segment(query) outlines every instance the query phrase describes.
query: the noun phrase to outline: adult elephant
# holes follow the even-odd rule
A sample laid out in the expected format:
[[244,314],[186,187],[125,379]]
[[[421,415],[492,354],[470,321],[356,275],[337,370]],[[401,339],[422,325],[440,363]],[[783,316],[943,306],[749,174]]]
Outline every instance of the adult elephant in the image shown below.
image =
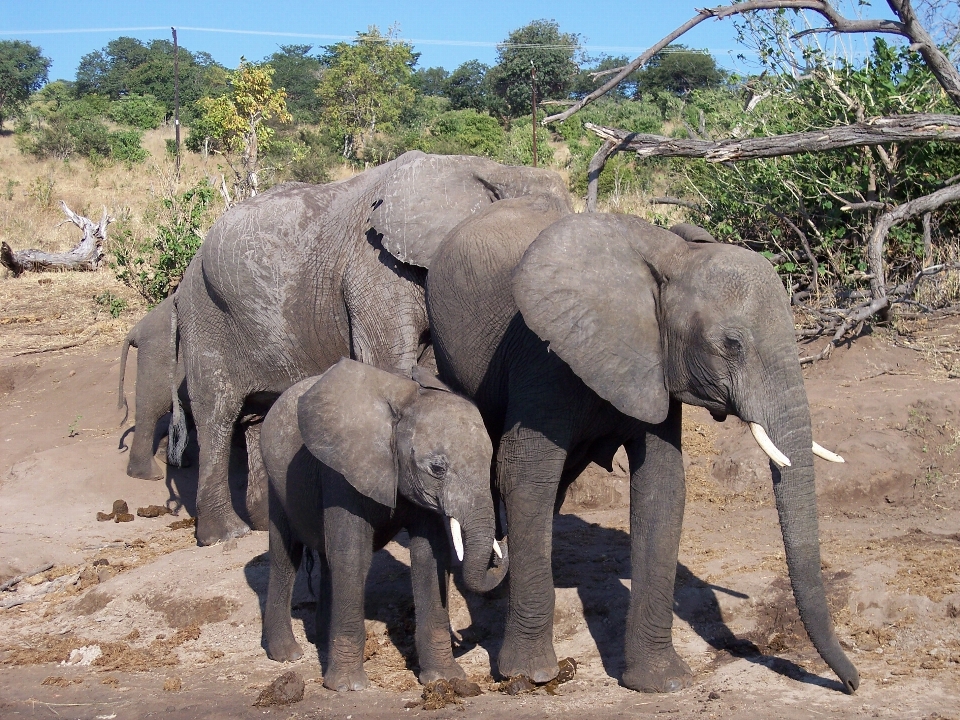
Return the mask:
[[705,406],[719,420],[732,413],[750,424],[772,461],[773,483],[793,589],[804,625],[817,650],[851,693],[859,685],[858,673],[841,649],[833,629],[821,577],[810,416],[795,344],[793,320],[785,291],[771,265],[758,254],[731,245],[687,241],[675,234],[628,215],[570,214],[568,206],[550,197],[528,197],[496,204],[461,224],[431,257],[427,282],[428,308],[440,378],[476,401],[494,443],[497,485],[505,501],[512,560],[506,633],[498,663],[503,676],[524,674],[542,683],[558,674],[552,639],[554,596],[551,572],[552,511],[558,492],[578,476],[591,460],[609,468],[615,449],[625,445],[630,464],[632,589],[626,632],[624,686],[643,691],[674,691],[687,685],[693,675],[672,644],[672,601],[685,497],[681,442],[681,403]]
[[[388,370],[409,372],[429,341],[424,295],[423,248],[432,249],[452,227],[490,203],[539,191],[567,198],[562,179],[549,171],[503,166],[480,157],[432,156],[415,151],[352,178],[322,186],[293,183],[278,186],[231,209],[211,228],[176,292],[174,320],[178,325],[191,403],[200,445],[196,532],[199,544],[210,544],[249,532],[232,506],[227,477],[231,431],[244,403],[269,403],[290,386],[307,377],[319,374],[345,356]],[[176,411],[169,444],[176,462],[181,415]]]

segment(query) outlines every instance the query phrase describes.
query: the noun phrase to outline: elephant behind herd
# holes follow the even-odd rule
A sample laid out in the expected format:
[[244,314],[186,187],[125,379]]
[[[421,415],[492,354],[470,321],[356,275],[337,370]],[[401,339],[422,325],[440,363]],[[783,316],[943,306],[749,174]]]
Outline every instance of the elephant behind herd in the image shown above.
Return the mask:
[[755,253],[718,242],[697,226],[678,226],[673,233],[627,215],[575,214],[563,181],[551,171],[505,167],[481,158],[428,156],[415,151],[348,180],[321,186],[283,184],[228,211],[211,229],[166,311],[176,332],[162,374],[176,386],[179,351],[200,446],[197,539],[205,545],[249,532],[231,505],[227,474],[231,434],[245,401],[272,401],[293,385],[324,372],[344,356],[407,377],[432,343],[440,379],[477,406],[492,444],[492,488],[504,503],[510,540],[509,612],[498,667],[504,676],[523,674],[544,683],[558,674],[552,639],[554,596],[551,569],[552,514],[556,497],[593,459],[605,464],[622,444],[630,457],[632,589],[626,632],[624,685],[642,691],[672,691],[687,686],[693,674],[672,647],[672,598],[685,496],[680,440],[682,403],[704,406],[720,421],[731,413],[746,422],[769,457],[791,581],[802,620],[814,645],[850,693],[860,678],[836,639],[821,579],[813,455],[839,460],[815,444],[795,346],[790,302],[771,264]]

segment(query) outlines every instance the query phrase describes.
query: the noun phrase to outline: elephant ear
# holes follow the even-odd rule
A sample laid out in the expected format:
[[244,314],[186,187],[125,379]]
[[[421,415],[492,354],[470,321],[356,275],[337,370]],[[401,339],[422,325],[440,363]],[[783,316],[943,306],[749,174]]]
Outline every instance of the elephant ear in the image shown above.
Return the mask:
[[394,444],[394,428],[404,410],[418,395],[417,383],[368,365],[344,358],[325,373],[298,401],[298,424],[305,445],[314,456],[341,475],[362,494],[388,507],[395,508],[398,479],[398,467]]
[[527,250],[513,273],[513,295],[526,324],[594,391],[627,415],[649,423],[661,423],[668,415],[669,395],[665,382],[660,325],[658,321],[659,284],[635,242],[635,233],[646,228],[627,216],[592,214],[569,215],[545,229]]
[[412,157],[402,156],[386,180],[381,199],[370,215],[370,226],[381,235],[382,246],[398,260],[429,269],[430,261],[447,233],[463,220],[498,198],[496,189],[483,181],[483,172],[487,165],[496,165],[490,161],[475,157],[455,156],[437,156],[418,153]]

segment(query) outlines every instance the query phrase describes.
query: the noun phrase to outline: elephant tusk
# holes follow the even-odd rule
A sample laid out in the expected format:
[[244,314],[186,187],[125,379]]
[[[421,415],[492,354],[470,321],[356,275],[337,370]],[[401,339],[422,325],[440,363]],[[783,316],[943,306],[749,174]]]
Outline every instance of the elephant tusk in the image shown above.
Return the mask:
[[454,518],[449,518],[451,534],[454,547],[458,560],[462,563],[464,556],[464,547],[460,523]]
[[496,554],[498,558],[503,559],[502,551],[499,544],[495,538],[493,544],[493,550],[495,554]]
[[825,460],[836,463],[846,463],[843,457],[824,448],[817,443],[813,441],[812,450],[815,455]]
[[791,465],[789,458],[780,451],[771,440],[762,426],[757,423],[751,422],[749,425],[754,438],[760,447],[775,464],[780,468]]

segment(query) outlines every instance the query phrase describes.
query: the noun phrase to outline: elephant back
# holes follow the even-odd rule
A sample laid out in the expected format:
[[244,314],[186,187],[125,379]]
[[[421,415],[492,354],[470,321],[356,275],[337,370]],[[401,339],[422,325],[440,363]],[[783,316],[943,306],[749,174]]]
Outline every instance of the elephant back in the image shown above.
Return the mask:
[[476,393],[482,378],[518,310],[512,294],[511,275],[527,248],[542,230],[570,212],[568,205],[552,195],[533,195],[496,202],[457,226],[448,236],[435,257],[427,279],[427,307],[438,365],[456,376],[449,378],[471,396]]

